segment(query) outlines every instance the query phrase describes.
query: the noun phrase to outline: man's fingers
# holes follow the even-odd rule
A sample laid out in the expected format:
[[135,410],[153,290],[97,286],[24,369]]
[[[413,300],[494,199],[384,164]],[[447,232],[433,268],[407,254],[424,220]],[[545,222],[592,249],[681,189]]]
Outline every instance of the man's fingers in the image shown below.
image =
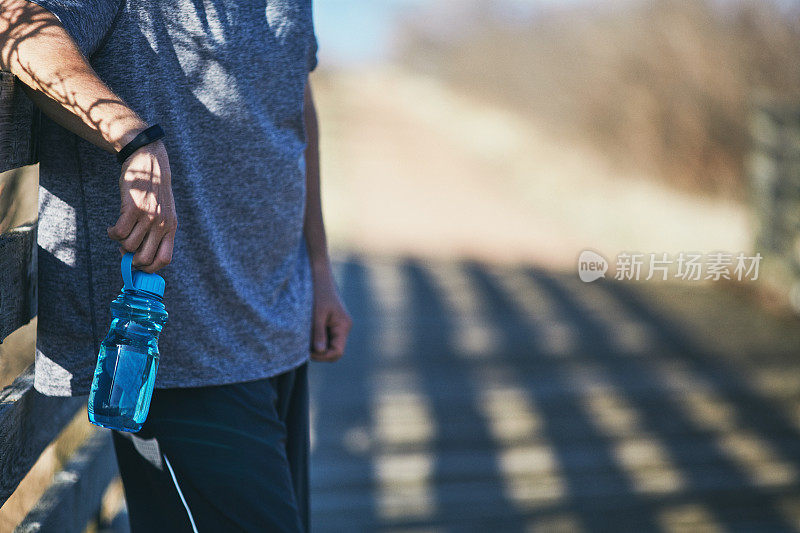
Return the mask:
[[109,237],[114,240],[121,241],[127,238],[138,221],[136,215],[133,211],[125,211],[120,216],[114,226],[107,229]]
[[156,228],[151,228],[140,247],[133,256],[133,265],[142,270],[152,272],[152,270],[148,270],[156,256],[156,254],[164,234]]
[[122,203],[121,214],[116,224],[107,230],[110,238],[120,242],[122,251],[133,252],[133,264],[140,270],[152,273],[169,264],[172,257],[177,221],[170,183],[170,174],[168,160],[162,144],[152,143],[134,153],[124,164],[119,183]]
[[[172,259],[175,233],[173,232],[169,232],[162,238],[157,251],[153,260],[149,265],[137,265],[136,268],[149,273],[153,273],[170,264]],[[124,255],[127,251],[124,247],[119,248],[120,255]]]
[[171,263],[173,253],[175,232],[168,232],[161,241],[153,265],[158,265],[157,270]]
[[320,354],[324,353],[328,346],[327,322],[328,314],[325,312],[315,310],[314,317],[314,321],[312,329],[312,351]]
[[148,226],[140,221],[139,220],[133,228],[128,236],[121,241],[122,247],[129,252],[136,252],[142,244],[148,232]]
[[345,314],[335,312],[330,315],[329,324],[326,329],[328,340],[328,349],[323,353],[312,354],[312,358],[318,361],[331,362],[337,361],[343,356],[348,335],[352,325],[351,319]]
[[347,337],[348,328],[346,326],[343,322],[337,322],[329,327],[329,355],[338,359],[343,355],[345,348]]

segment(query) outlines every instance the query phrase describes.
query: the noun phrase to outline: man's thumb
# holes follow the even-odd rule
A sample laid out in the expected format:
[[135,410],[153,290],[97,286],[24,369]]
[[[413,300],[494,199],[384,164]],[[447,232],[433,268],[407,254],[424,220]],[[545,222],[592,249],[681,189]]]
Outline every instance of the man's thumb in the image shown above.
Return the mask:
[[315,321],[313,331],[313,350],[316,352],[323,352],[327,347],[327,333],[324,318]]

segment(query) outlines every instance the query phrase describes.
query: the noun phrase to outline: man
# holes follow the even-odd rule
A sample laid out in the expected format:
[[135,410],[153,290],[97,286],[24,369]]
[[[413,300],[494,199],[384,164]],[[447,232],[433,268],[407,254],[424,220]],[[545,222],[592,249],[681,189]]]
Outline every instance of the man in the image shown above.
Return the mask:
[[[99,345],[111,321],[109,304],[120,290],[119,251],[134,251],[134,265],[147,272],[163,271],[169,320],[159,340],[161,360],[148,420],[137,435],[113,433],[133,531],[300,531],[308,528],[308,413],[306,379],[307,358],[334,362],[342,356],[351,322],[334,288],[321,214],[316,118],[307,75],[317,63],[310,0],[0,0],[1,66],[17,75],[31,98],[46,113],[38,132],[40,148],[39,272],[40,294],[35,386],[44,395],[88,395]],[[154,142],[139,135],[159,124],[165,137]],[[120,166],[113,154],[133,150]]]

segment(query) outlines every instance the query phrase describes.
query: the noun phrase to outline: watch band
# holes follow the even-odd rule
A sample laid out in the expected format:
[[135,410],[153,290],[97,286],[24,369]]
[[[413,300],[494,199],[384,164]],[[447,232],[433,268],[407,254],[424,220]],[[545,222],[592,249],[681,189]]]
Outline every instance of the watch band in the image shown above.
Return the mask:
[[147,128],[141,132],[122,148],[117,154],[117,161],[121,164],[134,152],[140,148],[161,139],[166,135],[160,125],[156,124]]

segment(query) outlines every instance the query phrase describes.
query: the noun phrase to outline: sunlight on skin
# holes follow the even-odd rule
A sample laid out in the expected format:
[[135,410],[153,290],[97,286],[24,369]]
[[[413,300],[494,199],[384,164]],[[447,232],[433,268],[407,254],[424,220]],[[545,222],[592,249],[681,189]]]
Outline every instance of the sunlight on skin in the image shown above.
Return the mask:
[[25,0],[1,0],[0,5],[0,67],[16,75],[24,85],[29,96],[49,116],[63,126],[110,152],[117,152],[132,136],[131,131],[147,127],[94,73],[91,67],[53,13]]
[[[22,82],[25,92],[37,107],[54,122],[105,151],[117,153],[149,125],[115,94],[95,73],[80,49],[54,15],[41,7],[26,0],[0,0],[0,68],[12,73]],[[120,215],[115,225],[107,229],[109,238],[120,242],[120,251],[134,252],[134,265],[146,272],[154,272],[170,263],[178,224],[171,185],[171,173],[164,143],[157,141],[135,151],[122,165],[120,177]]]

